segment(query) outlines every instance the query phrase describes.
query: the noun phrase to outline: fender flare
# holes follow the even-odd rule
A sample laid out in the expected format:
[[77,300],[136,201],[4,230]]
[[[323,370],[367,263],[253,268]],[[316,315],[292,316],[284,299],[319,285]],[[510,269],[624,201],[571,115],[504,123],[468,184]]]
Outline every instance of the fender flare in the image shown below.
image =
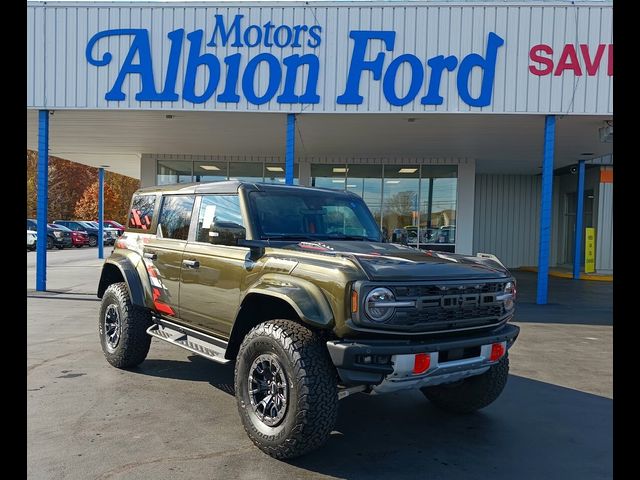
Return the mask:
[[151,286],[146,268],[141,256],[132,252],[125,255],[114,253],[106,260],[103,266],[98,288],[97,296],[101,298],[108,287],[112,282],[109,281],[109,269],[114,267],[118,269],[128,288],[132,304],[144,307],[153,307],[153,296]]
[[255,282],[245,293],[241,301],[241,306],[247,297],[257,294],[271,296],[287,302],[295,311],[303,322],[312,326],[326,329],[334,327],[334,316],[330,306],[321,289],[308,280],[275,273],[267,273]]

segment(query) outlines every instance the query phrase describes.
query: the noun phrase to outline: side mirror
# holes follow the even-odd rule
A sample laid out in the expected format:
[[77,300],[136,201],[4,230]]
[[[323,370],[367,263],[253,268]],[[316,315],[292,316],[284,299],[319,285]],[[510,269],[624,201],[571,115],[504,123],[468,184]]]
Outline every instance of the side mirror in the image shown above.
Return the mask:
[[213,244],[220,245],[237,246],[240,241],[246,239],[246,229],[242,226],[233,222],[212,222],[209,231],[209,242]]

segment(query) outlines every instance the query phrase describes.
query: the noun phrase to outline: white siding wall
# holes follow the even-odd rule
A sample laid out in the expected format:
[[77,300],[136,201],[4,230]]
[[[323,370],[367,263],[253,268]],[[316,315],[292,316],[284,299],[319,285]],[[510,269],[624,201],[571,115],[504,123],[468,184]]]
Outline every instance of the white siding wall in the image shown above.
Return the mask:
[[596,271],[600,273],[609,273],[613,271],[613,183],[600,183],[599,187],[598,202],[598,216],[596,229]]
[[[524,3],[483,4],[479,3],[443,4],[384,2],[370,3],[320,2],[309,5],[271,2],[231,4],[157,4],[142,2],[61,4],[30,2],[27,8],[27,108],[204,110],[208,111],[337,112],[441,112],[610,114],[613,110],[613,77],[607,75],[607,49],[596,76],[587,76],[579,44],[587,44],[593,57],[598,45],[612,43],[612,4]],[[239,13],[244,15],[245,27],[251,24],[263,25],[270,20],[277,25],[321,25],[321,45],[313,50],[304,43],[302,48],[232,47],[204,47],[203,52],[213,53],[221,60],[222,76],[217,91],[205,104],[185,103],[181,95],[189,42],[184,39],[176,89],[181,98],[174,102],[137,102],[134,97],[140,88],[139,75],[129,75],[123,86],[126,100],[107,102],[104,97],[114,81],[130,47],[133,36],[112,36],[99,41],[94,50],[94,58],[100,58],[109,51],[113,57],[108,66],[96,67],[86,62],[85,51],[88,41],[99,31],[128,28],[149,30],[156,88],[160,90],[164,82],[170,47],[167,33],[183,27],[187,33],[203,28],[205,43],[212,37],[215,14],[226,16],[228,26]],[[385,53],[384,72],[393,59],[405,53],[415,54],[425,67],[426,60],[437,55],[455,55],[459,60],[471,53],[485,54],[488,33],[493,31],[506,41],[499,49],[492,101],[489,107],[470,107],[459,98],[456,82],[457,70],[443,74],[441,90],[445,102],[439,106],[419,104],[426,93],[431,72],[427,67],[423,84],[414,101],[402,107],[389,104],[382,93],[381,81],[374,81],[370,72],[363,72],[360,91],[365,98],[362,105],[338,105],[335,98],[344,91],[353,43],[349,36],[351,30],[393,30],[397,33],[394,51]],[[242,94],[240,103],[222,103],[215,100],[225,81],[224,56],[242,53],[241,75],[249,58],[266,51],[281,59],[289,55],[312,53],[319,57],[320,68],[317,92],[321,98],[318,104],[278,104],[275,99],[282,91],[284,80],[271,101],[259,106],[248,103]],[[529,72],[529,49],[541,43],[553,46],[556,65],[565,44],[574,44],[583,70],[582,77],[566,71],[561,75],[536,76]],[[398,71],[395,87],[400,97],[407,92],[412,77],[406,64]],[[266,65],[261,63],[256,78],[256,91],[264,92],[267,84]],[[472,95],[478,95],[482,77],[480,68],[473,68],[470,81]],[[379,39],[369,43],[368,60],[383,49]],[[201,69],[195,92],[203,92],[206,78]],[[300,75],[297,87],[304,86]]]
[[494,254],[508,267],[532,266],[537,264],[538,253],[541,176],[511,175],[477,175],[475,189],[475,205],[473,245],[473,253],[481,252]]

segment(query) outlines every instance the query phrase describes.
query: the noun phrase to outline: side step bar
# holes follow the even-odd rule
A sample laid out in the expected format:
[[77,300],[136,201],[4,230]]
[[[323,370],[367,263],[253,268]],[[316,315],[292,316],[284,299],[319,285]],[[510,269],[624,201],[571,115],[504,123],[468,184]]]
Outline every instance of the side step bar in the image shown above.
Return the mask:
[[153,319],[156,323],[147,329],[147,333],[151,336],[175,345],[219,363],[225,364],[231,361],[225,358],[226,346],[226,342],[197,331],[173,323],[157,317]]

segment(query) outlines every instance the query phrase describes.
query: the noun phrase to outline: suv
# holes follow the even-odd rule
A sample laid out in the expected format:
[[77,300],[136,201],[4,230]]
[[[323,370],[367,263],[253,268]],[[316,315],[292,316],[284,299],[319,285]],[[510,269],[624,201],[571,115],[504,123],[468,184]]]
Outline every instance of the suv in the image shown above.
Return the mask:
[[[54,228],[49,224],[47,224],[46,248],[51,249],[55,247],[60,250],[66,247],[72,247],[72,242],[70,232],[64,232],[61,230]],[[27,219],[27,230],[37,231],[37,223],[36,219]]]
[[182,184],[141,189],[134,194],[127,228],[103,266],[97,294],[102,300],[99,316],[99,336],[106,361],[118,368],[132,368],[147,358],[152,336],[219,363],[234,362],[234,388],[239,414],[248,436],[262,450],[275,458],[291,458],[313,450],[325,442],[336,422],[339,399],[355,393],[379,394],[417,388],[435,405],[450,412],[467,413],[486,407],[498,397],[505,386],[509,369],[508,352],[520,330],[509,322],[514,315],[515,279],[494,256],[475,257],[418,250],[405,245],[381,242],[381,230],[362,199],[353,193],[322,189],[228,181],[206,184]]
[[[57,225],[61,225],[73,231],[77,231],[85,233],[88,237],[88,243],[90,247],[97,247],[99,230],[97,225],[94,225],[88,222],[77,220],[55,220],[53,223]],[[108,244],[109,241],[106,232],[103,232],[103,241]]]

